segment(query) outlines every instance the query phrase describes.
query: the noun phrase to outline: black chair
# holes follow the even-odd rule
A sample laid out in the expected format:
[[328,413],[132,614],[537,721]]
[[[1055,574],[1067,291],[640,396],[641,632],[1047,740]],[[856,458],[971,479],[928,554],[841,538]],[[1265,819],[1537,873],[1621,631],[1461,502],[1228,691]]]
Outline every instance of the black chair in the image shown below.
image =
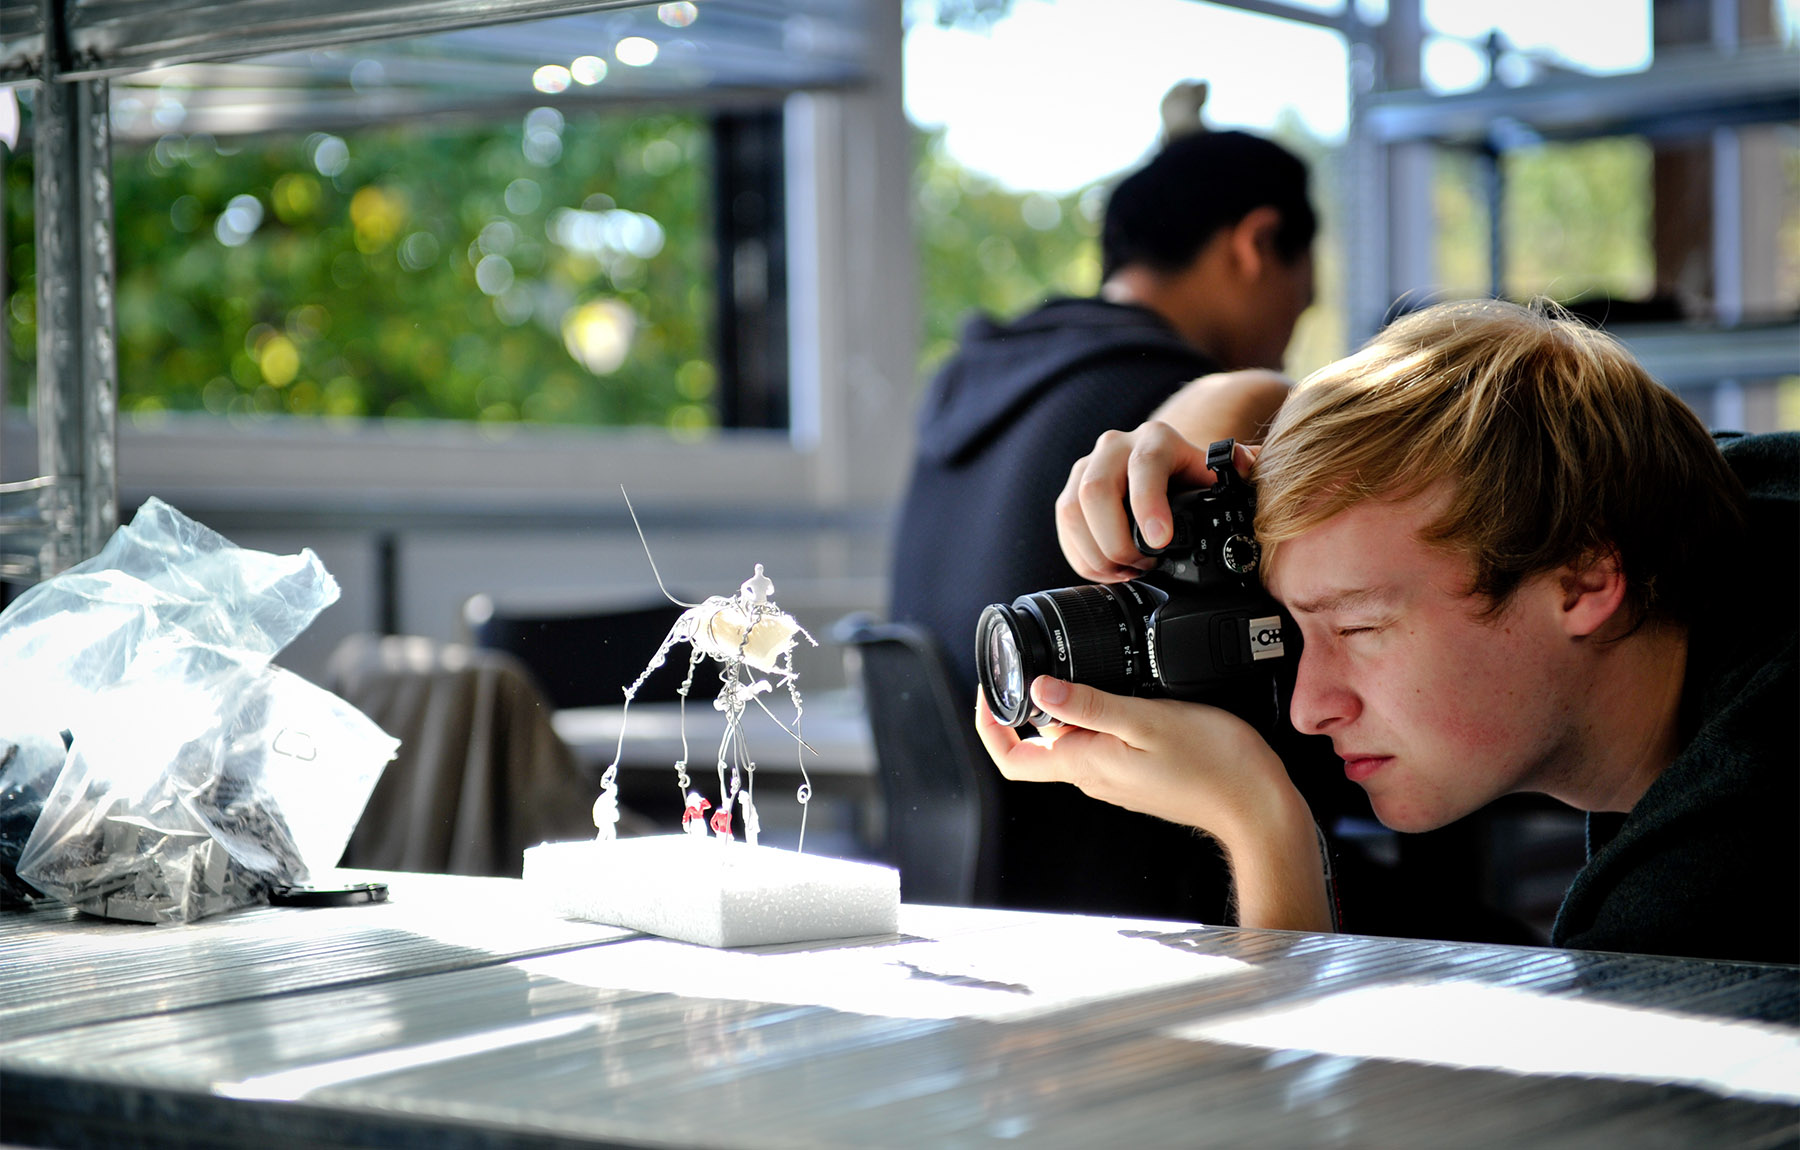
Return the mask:
[[997,778],[972,728],[972,713],[957,702],[935,640],[920,628],[898,623],[878,623],[864,612],[841,619],[832,629],[833,639],[858,649],[885,810],[887,859],[901,871],[902,893],[908,902],[954,905],[990,905],[997,885]]
[[[486,594],[473,595],[464,605],[464,622],[474,647],[507,652],[522,662],[554,708],[616,706],[624,702],[623,689],[633,683],[659,648],[683,608],[654,592],[579,604],[502,600]],[[689,648],[683,643],[670,650],[667,663],[650,675],[636,693],[635,701],[674,701],[687,671]]]

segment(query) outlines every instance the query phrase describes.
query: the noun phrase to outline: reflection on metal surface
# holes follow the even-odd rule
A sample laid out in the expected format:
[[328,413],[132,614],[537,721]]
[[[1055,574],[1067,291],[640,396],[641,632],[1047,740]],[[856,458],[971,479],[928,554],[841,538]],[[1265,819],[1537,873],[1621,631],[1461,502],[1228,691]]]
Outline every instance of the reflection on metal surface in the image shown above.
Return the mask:
[[[1231,958],[1197,954],[1161,946],[1127,919],[1072,933],[1064,922],[1047,917],[1023,917],[1003,928],[941,938],[893,936],[821,949],[784,948],[778,953],[700,948],[661,940],[641,939],[602,949],[575,951],[522,961],[519,967],[533,974],[590,987],[812,1006],[889,1018],[1002,1020],[1039,1016],[1087,1002],[1175,986],[1192,985],[1253,972],[1251,965]],[[918,907],[902,907],[902,925],[918,920]]]
[[1723,1021],[1651,1008],[1555,997],[1509,987],[1474,983],[1410,983],[1360,987],[1321,998],[1169,1028],[1169,1034],[1185,1039],[1368,1059],[1382,1059],[1540,1075],[1576,1075],[1692,1085],[1731,1096],[1800,1103],[1800,1030],[1752,1023]]
[[[393,889],[387,903],[337,908],[248,910],[187,927],[145,927],[101,922],[56,905],[0,916],[0,1039],[18,1039],[68,1026],[324,986],[403,976],[629,938],[633,932],[548,917],[527,898],[521,883],[512,880],[381,874]],[[375,872],[341,871],[322,874],[319,881],[365,881]]]
[[[155,4],[89,0],[66,0],[51,11],[67,11],[69,71],[84,78],[125,75],[185,60],[237,59],[251,54],[322,49],[427,33],[503,38],[512,28],[572,19],[603,30],[620,26],[659,31],[678,26],[641,0],[307,0],[303,3],[247,3],[242,0],[159,0]],[[861,0],[785,0],[778,6],[755,0],[707,0],[706,18],[683,30],[689,37],[772,25],[777,31],[795,13],[824,25],[853,25],[860,36],[869,11]],[[30,77],[45,50],[38,0],[0,0],[0,83]],[[553,41],[547,58],[553,58],[562,45]],[[693,6],[663,5],[666,10]]]
[[36,268],[38,465],[45,477],[70,490],[71,508],[66,520],[46,518],[37,537],[37,556],[16,549],[2,562],[4,578],[31,581],[45,578],[97,553],[117,525],[115,424],[117,385],[109,88],[105,80],[67,80],[65,65],[70,57],[67,27],[43,28],[41,56],[30,62],[31,78],[37,80],[33,125]]
[[0,579],[33,583],[56,566],[57,557],[74,533],[80,485],[73,480],[45,477],[0,485]]
[[214,1092],[229,1098],[274,1101],[296,1101],[317,1090],[391,1073],[436,1065],[508,1048],[564,1037],[593,1027],[596,1021],[590,1016],[577,1015],[517,1025],[434,1042],[399,1047],[232,1082],[216,1083]]
[[[442,32],[426,21],[397,22],[371,10],[368,25],[391,40],[326,46],[326,39],[293,51],[280,37],[258,38],[247,25],[253,5],[239,4],[216,19],[218,26],[189,35],[179,55],[118,69],[112,129],[120,139],[151,142],[172,131],[223,136],[264,131],[337,129],[460,111],[519,112],[551,94],[568,110],[617,102],[767,99],[772,92],[844,88],[866,79],[871,7],[856,0],[791,0],[779,6],[744,0],[709,0],[703,19],[675,28],[646,6],[569,16],[541,9],[548,19]],[[153,15],[133,12],[132,18],[154,25]],[[105,60],[94,68],[113,72]]]

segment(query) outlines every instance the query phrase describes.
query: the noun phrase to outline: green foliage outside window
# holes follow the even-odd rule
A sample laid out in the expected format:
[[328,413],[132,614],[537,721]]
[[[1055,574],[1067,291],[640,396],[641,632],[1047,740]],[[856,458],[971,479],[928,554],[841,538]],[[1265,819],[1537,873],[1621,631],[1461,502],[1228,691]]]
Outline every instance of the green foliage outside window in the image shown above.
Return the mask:
[[[542,110],[499,124],[394,128],[249,141],[170,136],[150,147],[117,147],[115,159],[121,412],[141,422],[168,411],[354,419],[365,416],[588,425],[655,425],[692,433],[717,424],[710,330],[714,293],[708,133],[701,117],[668,113],[576,118]],[[1011,191],[955,162],[938,129],[919,132],[912,200],[921,278],[920,378],[926,378],[953,350],[972,311],[1011,319],[1053,295],[1097,291],[1104,182],[1064,196]],[[1650,290],[1648,151],[1641,140],[1623,139],[1529,150],[1507,157],[1507,289],[1569,300],[1593,290],[1628,298]],[[0,316],[10,340],[9,403],[28,402],[35,346],[30,156],[5,157],[6,281],[0,284]],[[1323,227],[1318,253],[1319,302],[1298,331],[1287,365],[1297,375],[1342,353],[1334,160],[1329,148],[1288,122],[1276,135],[1310,161]],[[1469,158],[1441,152],[1436,182],[1438,282],[1452,294],[1481,293],[1487,282],[1486,211],[1478,173]]]
[[1506,283],[1509,294],[1544,293],[1565,301],[1591,291],[1622,299],[1648,298],[1655,290],[1655,261],[1651,246],[1651,149],[1642,138],[1621,137],[1519,150],[1506,156],[1505,228],[1508,236],[1519,237],[1506,253]]
[[[1520,299],[1542,294],[1566,303],[1594,294],[1623,299],[1647,298],[1654,290],[1654,258],[1650,241],[1650,148],[1641,138],[1621,137],[1517,150],[1504,156],[1503,282],[1508,295]],[[1490,281],[1488,240],[1489,216],[1482,168],[1476,156],[1443,150],[1437,154],[1434,199],[1439,228],[1436,254],[1438,281],[1451,294],[1484,294]]]
[[[693,432],[716,423],[710,355],[713,286],[708,135],[701,119],[675,114],[565,118],[547,107],[501,125],[402,127],[240,142],[173,134],[146,148],[119,146],[114,155],[120,412],[143,420],[168,410],[347,418],[368,416],[599,425],[652,424]],[[35,347],[29,156],[10,159],[7,170],[9,282],[5,284],[15,402],[23,401]]]
[[921,131],[914,177],[914,218],[922,284],[921,372],[928,376],[958,345],[962,324],[976,309],[1005,319],[1018,315],[1053,295],[1090,295],[1099,288],[1099,234],[1105,189],[1097,184],[1069,196],[1014,192],[960,166],[945,150],[942,130]]

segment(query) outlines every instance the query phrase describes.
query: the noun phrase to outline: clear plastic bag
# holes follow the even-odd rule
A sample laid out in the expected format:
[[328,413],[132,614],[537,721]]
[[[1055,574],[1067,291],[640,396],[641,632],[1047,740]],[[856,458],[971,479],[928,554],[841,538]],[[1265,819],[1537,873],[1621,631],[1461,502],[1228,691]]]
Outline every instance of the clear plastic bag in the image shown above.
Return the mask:
[[0,738],[0,907],[27,905],[38,896],[38,892],[15,876],[17,859],[39,816],[44,802],[62,766],[66,749],[58,737],[36,738],[14,731],[9,738]]
[[[337,585],[310,551],[287,557],[244,550],[153,498],[97,557],[29,590],[0,617],[0,738],[20,747],[0,772],[0,795],[13,781],[42,795],[45,776],[55,777],[17,861],[18,878],[51,895],[96,914],[142,921],[187,921],[260,900],[269,885],[305,881],[313,868],[334,866],[396,742],[343,700],[269,664],[269,659],[337,598]],[[63,730],[72,732],[73,744],[63,757]],[[21,819],[0,816],[0,830]]]

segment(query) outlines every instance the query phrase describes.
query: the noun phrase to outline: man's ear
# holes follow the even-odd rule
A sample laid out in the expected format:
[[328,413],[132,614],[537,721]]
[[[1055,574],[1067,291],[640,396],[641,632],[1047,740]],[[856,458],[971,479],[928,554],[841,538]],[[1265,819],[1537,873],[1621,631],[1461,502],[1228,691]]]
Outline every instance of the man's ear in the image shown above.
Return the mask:
[[1571,637],[1590,637],[1612,629],[1607,626],[1615,620],[1624,625],[1627,581],[1618,553],[1610,549],[1600,553],[1585,555],[1560,570],[1561,618],[1564,629]]
[[1275,238],[1281,224],[1281,216],[1278,210],[1269,204],[1255,207],[1230,228],[1229,248],[1233,262],[1241,276],[1252,282],[1261,278],[1270,263],[1276,259]]

